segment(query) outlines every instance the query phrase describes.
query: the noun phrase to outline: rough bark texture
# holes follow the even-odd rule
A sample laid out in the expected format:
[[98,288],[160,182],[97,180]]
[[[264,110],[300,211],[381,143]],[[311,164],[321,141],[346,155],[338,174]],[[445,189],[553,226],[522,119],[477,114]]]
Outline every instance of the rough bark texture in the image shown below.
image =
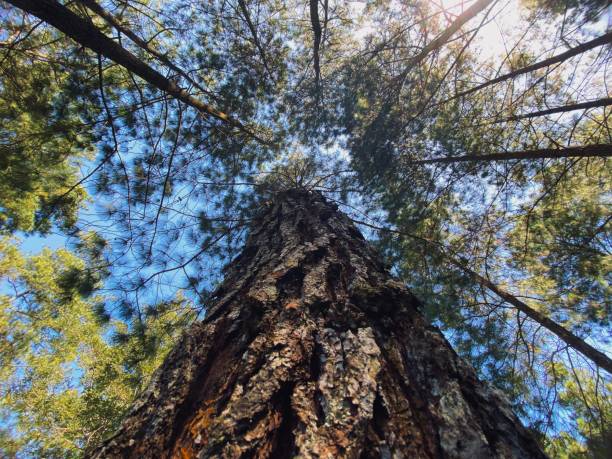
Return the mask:
[[120,431],[95,452],[92,457],[233,457],[283,457],[480,458],[544,458],[542,451],[512,413],[504,397],[479,381],[472,369],[457,356],[438,330],[425,323],[417,300],[389,275],[352,222],[318,195],[296,190],[280,194],[255,223],[242,254],[230,264],[214,306],[205,320],[192,326],[163,364],[149,388],[129,414]]

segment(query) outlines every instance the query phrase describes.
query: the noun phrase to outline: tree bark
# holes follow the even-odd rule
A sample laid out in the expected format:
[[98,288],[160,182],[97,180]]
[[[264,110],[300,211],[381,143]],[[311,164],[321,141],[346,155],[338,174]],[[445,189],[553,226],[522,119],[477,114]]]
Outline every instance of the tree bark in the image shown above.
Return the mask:
[[478,380],[473,369],[457,356],[438,330],[425,322],[416,299],[400,284],[394,281],[350,220],[318,194],[293,189],[276,195],[254,222],[244,250],[229,266],[225,280],[215,295],[216,301],[205,319],[190,328],[159,369],[150,386],[129,413],[119,431],[90,456],[98,458],[117,457],[234,457],[283,458],[287,457],[476,458],[545,458],[534,440],[514,416],[505,397]]

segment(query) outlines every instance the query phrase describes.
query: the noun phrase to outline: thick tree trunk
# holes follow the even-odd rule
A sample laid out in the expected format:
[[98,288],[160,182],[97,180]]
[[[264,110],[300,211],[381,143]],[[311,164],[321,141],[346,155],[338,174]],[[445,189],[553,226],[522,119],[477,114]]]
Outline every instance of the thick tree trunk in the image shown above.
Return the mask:
[[542,451],[512,413],[504,397],[478,380],[473,370],[457,356],[438,330],[426,324],[415,297],[391,278],[352,222],[317,194],[293,190],[279,194],[253,226],[243,253],[230,265],[215,304],[205,320],[192,326],[163,364],[146,393],[132,409],[119,432],[94,453],[92,457],[269,457],[496,458],[544,458]]

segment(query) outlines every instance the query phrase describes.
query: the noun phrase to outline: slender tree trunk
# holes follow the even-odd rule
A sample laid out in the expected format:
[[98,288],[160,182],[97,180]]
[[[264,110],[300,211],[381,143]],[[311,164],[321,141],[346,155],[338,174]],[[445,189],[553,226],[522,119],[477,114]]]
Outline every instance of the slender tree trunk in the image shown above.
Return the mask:
[[478,380],[473,369],[458,357],[437,329],[427,324],[419,311],[419,302],[400,284],[392,279],[352,222],[317,194],[292,190],[278,194],[254,223],[244,251],[229,265],[225,280],[216,295],[216,302],[205,320],[192,326],[158,371],[152,383],[128,415],[120,431],[93,453],[93,457],[244,457],[479,458],[545,458],[536,443],[512,413],[504,397]]
[[267,62],[266,52],[258,36],[256,28],[251,19],[248,7],[245,2],[245,0],[238,0],[239,6],[248,28],[253,38],[253,41],[258,51],[264,67],[270,79],[273,80],[274,78],[273,74],[270,69]]
[[594,145],[575,146],[571,146],[563,148],[555,148],[507,152],[477,155],[453,156],[412,161],[411,164],[450,163],[476,161],[498,161],[521,160],[531,160],[548,158],[587,157],[608,157],[612,156],[612,144],[592,144]]
[[203,87],[191,77],[191,76],[168,59],[166,55],[154,49],[147,42],[121,23],[121,21],[103,8],[96,0],[77,0],[89,9],[101,17],[118,31],[122,33],[142,49],[146,51],[175,72],[184,78],[195,87],[209,96],[215,98],[215,95]]
[[478,91],[487,87],[527,73],[559,63],[561,63],[575,56],[600,46],[612,43],[612,31],[588,42],[583,43],[562,53],[549,58],[518,69],[487,81],[470,89],[463,91],[437,104],[438,105],[446,103],[455,99]]
[[555,107],[539,111],[516,115],[482,124],[480,125],[496,124],[504,122],[519,121],[519,120],[535,118],[552,114],[563,113],[579,110],[602,107],[612,105],[612,98],[609,97],[586,102]]
[[115,62],[154,86],[197,110],[203,114],[212,116],[236,128],[252,137],[262,144],[270,144],[237,119],[223,112],[193,96],[134,55],[96,28],[94,24],[82,18],[56,0],[7,0],[7,2],[55,27],[81,45]]
[[320,54],[319,56],[322,32],[318,11],[318,6],[319,0],[310,0],[309,4],[310,8],[310,17],[313,34],[313,65],[315,73],[315,82],[317,90],[319,92],[320,76]]
[[478,0],[474,3],[455,19],[443,32],[430,42],[415,56],[408,60],[408,61],[405,65],[405,69],[402,73],[402,80],[415,67],[419,64],[431,53],[437,50],[446,44],[454,34],[460,30],[462,26],[466,24],[471,19],[491,4],[493,3],[493,0]]
[[580,353],[600,367],[612,375],[612,360],[607,355],[588,344],[588,343],[546,316],[528,305],[515,296],[499,288],[488,279],[480,275],[458,260],[450,256],[445,256],[450,262],[468,274],[479,283],[513,306],[533,320],[554,334],[563,341],[570,347]]

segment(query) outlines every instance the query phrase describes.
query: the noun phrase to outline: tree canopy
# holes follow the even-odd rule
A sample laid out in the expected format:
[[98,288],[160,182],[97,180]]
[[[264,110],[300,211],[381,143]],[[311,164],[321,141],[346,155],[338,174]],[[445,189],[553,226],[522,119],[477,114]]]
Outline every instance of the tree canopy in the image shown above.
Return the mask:
[[[610,319],[610,197],[612,141],[609,82],[612,37],[608,0],[335,1],[251,0],[8,0],[0,2],[0,301],[0,452],[7,456],[75,457],[112,432],[183,329],[206,314],[225,266],[241,249],[249,222],[274,191],[294,187],[319,191],[349,215],[380,250],[392,272],[424,302],[426,315],[485,379],[503,391],[552,457],[603,457],[612,446]],[[40,250],[55,240],[63,247]]]

